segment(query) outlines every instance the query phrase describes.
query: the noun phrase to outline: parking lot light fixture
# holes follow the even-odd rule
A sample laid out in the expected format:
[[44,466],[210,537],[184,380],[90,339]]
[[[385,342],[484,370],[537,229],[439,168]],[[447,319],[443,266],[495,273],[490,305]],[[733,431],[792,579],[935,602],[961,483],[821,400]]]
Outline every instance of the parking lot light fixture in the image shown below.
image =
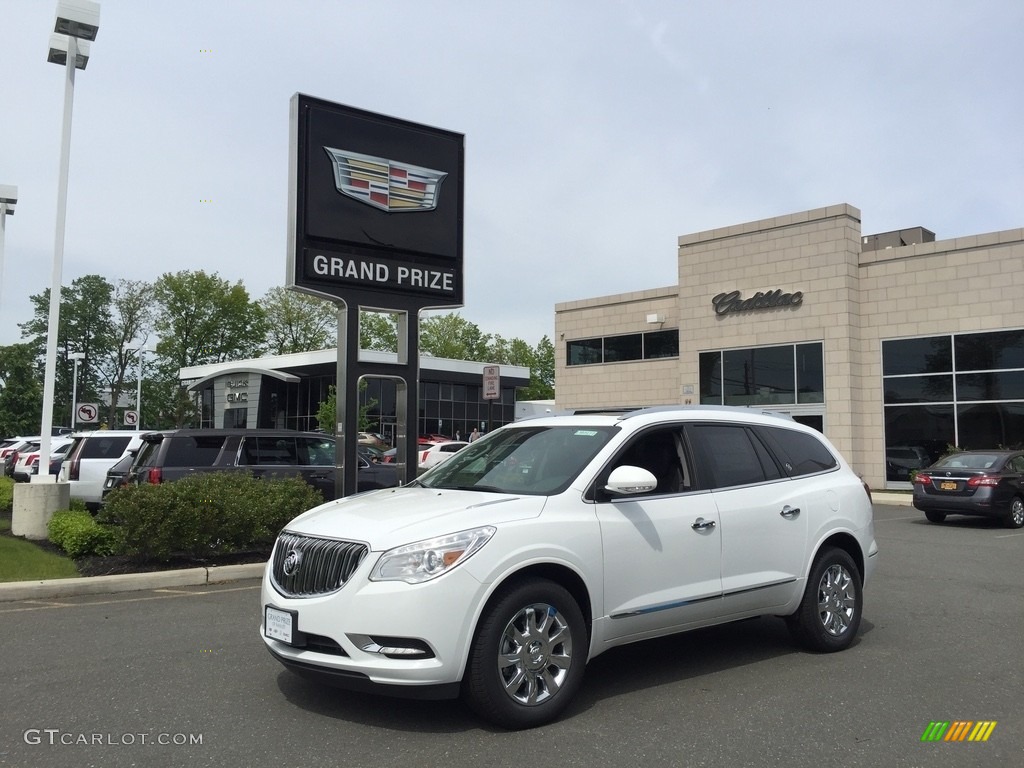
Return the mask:
[[79,364],[87,356],[81,352],[76,352],[68,354],[68,358],[74,362],[73,379],[72,405],[71,414],[71,426],[73,430],[77,428],[77,387]]
[[14,207],[17,202],[17,187],[10,185],[0,185],[0,300],[2,300],[4,253],[4,244],[6,220],[6,215],[14,215]]
[[[61,45],[61,41],[52,41],[47,60],[54,63],[63,63],[65,71],[65,89],[59,170],[54,252],[49,307],[42,410],[40,456],[50,456],[53,413],[63,257],[70,146],[75,70],[86,66],[88,59],[87,44],[80,41],[93,41],[97,35],[99,23],[99,4],[88,0],[60,0],[57,5],[53,31],[66,42],[66,47]],[[33,482],[53,482],[53,476],[48,473],[40,473],[32,477]]]

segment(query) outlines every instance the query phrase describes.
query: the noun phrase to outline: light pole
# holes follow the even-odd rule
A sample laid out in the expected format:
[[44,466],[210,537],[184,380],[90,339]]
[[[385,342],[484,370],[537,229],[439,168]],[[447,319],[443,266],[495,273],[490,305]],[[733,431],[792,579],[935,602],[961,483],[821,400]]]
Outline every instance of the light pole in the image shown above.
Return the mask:
[[72,430],[75,430],[77,425],[77,384],[79,365],[80,361],[86,358],[85,353],[79,352],[68,354],[68,358],[74,362],[72,403],[71,426]]
[[[65,66],[65,87],[53,266],[50,293],[42,414],[40,456],[49,457],[51,441],[62,272],[73,98],[75,69],[85,69],[89,58],[88,41],[95,40],[99,21],[99,4],[90,0],[60,0],[57,4],[54,26],[47,61]],[[32,476],[33,482],[52,482],[54,477],[47,472]]]
[[17,187],[9,185],[0,185],[0,301],[2,301],[3,269],[4,261],[4,244],[6,216],[14,214],[14,206],[17,202]]
[[131,345],[124,345],[122,349],[126,352],[133,351],[138,351],[138,376],[136,406],[136,418],[137,416],[136,428],[141,430],[142,421],[141,416],[141,394],[143,375],[143,358],[145,353],[153,351],[144,345],[135,346]]

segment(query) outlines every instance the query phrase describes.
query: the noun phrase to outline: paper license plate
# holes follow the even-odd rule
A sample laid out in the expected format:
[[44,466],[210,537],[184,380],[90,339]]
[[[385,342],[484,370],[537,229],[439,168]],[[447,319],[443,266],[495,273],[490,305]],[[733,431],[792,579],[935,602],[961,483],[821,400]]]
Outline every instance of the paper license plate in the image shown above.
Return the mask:
[[265,610],[265,618],[264,629],[266,637],[288,644],[293,644],[294,627],[297,616],[294,612],[283,611],[266,605]]
[[940,483],[940,490],[949,491],[955,491],[957,488],[957,482],[945,481]]

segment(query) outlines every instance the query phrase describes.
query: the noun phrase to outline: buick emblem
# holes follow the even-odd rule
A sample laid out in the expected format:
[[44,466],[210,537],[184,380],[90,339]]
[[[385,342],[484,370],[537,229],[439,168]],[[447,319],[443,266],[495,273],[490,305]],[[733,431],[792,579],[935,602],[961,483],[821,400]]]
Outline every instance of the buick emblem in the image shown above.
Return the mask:
[[288,552],[283,563],[283,573],[287,576],[293,576],[298,570],[301,563],[302,555],[300,551],[292,549]]

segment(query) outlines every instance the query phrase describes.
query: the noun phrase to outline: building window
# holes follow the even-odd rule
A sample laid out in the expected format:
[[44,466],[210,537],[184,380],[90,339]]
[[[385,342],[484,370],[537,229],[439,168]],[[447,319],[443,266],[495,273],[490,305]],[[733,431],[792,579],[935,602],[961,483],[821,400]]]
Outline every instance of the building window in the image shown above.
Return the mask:
[[700,394],[701,404],[746,406],[757,405],[792,405],[824,402],[823,344],[819,342],[799,344],[706,352],[699,355]]
[[953,446],[978,449],[1003,447],[1014,448],[1024,443],[1024,329],[993,332],[934,336],[882,341],[883,398],[885,414],[886,478],[894,482],[908,482],[913,471],[927,466]]
[[679,357],[678,329],[602,337],[598,338],[574,340],[566,343],[566,365],[571,366],[634,361]]

